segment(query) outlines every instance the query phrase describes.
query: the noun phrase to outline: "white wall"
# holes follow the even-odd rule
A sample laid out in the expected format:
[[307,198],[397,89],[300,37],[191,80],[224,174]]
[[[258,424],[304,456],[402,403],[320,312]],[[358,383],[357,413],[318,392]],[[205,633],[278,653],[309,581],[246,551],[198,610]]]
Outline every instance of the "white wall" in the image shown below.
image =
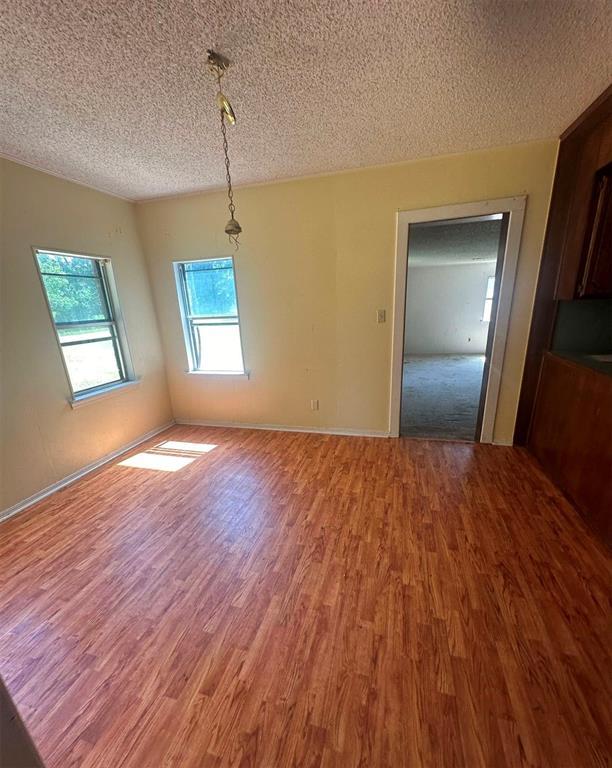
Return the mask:
[[439,354],[485,354],[489,324],[481,321],[488,277],[495,274],[495,263],[469,264],[425,266],[408,266],[404,353],[420,355]]

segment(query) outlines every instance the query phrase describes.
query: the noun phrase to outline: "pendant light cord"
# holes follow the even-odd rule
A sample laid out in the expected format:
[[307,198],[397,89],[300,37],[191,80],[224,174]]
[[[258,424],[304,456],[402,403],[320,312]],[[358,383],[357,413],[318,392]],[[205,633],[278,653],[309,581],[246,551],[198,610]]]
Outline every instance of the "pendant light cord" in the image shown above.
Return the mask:
[[[233,199],[233,192],[230,168],[229,150],[228,145],[224,110],[220,110],[221,129],[223,141],[224,160],[225,164],[227,188],[228,206],[230,214],[230,219],[234,219],[235,207]],[[228,235],[230,241],[234,246],[237,251],[239,246],[238,239],[238,235],[232,235]],[[221,93],[221,83],[222,71],[218,67],[216,71],[219,93]]]

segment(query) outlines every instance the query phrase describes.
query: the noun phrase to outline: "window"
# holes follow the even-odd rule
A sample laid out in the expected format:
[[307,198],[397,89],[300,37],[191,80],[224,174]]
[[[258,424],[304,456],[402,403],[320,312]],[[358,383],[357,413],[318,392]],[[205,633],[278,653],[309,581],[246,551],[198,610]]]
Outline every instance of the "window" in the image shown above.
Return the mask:
[[109,259],[104,259],[56,252],[37,250],[36,257],[41,278],[73,394],[75,397],[93,393],[128,380],[125,345],[121,340],[117,317],[117,303],[115,298]]
[[484,322],[489,322],[491,318],[492,306],[494,293],[495,281],[495,276],[490,276],[487,280],[487,284],[482,320]]
[[191,371],[210,373],[244,373],[233,259],[231,257],[196,261],[174,263],[187,350]]

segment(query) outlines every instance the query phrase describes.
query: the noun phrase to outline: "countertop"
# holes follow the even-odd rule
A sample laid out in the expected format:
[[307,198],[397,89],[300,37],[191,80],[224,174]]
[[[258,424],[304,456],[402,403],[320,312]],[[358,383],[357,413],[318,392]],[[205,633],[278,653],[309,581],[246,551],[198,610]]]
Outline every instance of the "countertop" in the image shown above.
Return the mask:
[[[576,364],[599,372],[612,377],[612,353],[590,354],[549,350],[548,354],[567,360]],[[610,357],[610,361],[600,359],[604,356]]]

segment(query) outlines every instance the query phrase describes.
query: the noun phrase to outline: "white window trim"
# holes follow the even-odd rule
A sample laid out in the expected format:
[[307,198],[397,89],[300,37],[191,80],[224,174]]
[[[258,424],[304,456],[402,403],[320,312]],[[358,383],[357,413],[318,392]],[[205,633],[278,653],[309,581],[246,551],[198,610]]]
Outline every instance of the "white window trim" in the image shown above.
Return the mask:
[[[187,361],[186,374],[191,375],[228,378],[250,378],[250,371],[246,368],[242,332],[240,305],[238,291],[238,284],[235,261],[233,255],[229,256],[216,256],[199,259],[183,260],[177,260],[173,262],[173,267],[175,279],[175,284]],[[236,315],[238,319],[238,325],[243,371],[209,371],[196,368],[190,341],[190,331],[185,304],[185,299],[181,277],[180,265],[213,261],[217,261],[224,259],[231,259],[234,279],[234,286],[236,298]]]
[[[33,246],[32,251],[39,281],[55,337],[70,393],[68,401],[73,409],[90,401],[102,399],[106,395],[115,394],[129,387],[139,383],[139,379],[135,375],[129,343],[127,337],[122,310],[110,257],[62,249]],[[119,341],[126,378],[120,381],[102,385],[79,393],[75,393],[62,349],[60,338],[41,273],[38,254],[44,254],[85,258],[104,262],[107,276],[107,285],[114,315],[114,321]]]
[[74,396],[68,401],[73,409],[81,407],[90,403],[100,401],[116,395],[121,394],[124,390],[136,387],[140,384],[140,379],[131,379],[129,380],[103,386],[89,391],[83,394]]
[[250,379],[250,371],[244,370],[243,372],[227,371],[214,371],[192,370],[186,370],[185,372],[187,375],[204,376],[224,378],[237,378]]

